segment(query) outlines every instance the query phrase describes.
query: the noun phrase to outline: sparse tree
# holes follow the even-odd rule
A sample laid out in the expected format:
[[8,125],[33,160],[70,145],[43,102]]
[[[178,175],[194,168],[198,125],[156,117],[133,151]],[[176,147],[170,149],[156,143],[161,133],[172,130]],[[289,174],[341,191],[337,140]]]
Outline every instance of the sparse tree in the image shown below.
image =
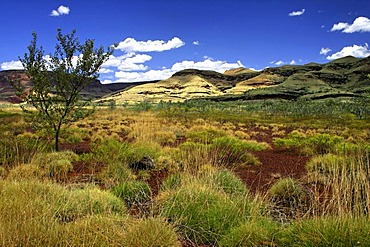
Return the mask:
[[25,96],[25,102],[36,108],[38,114],[38,118],[45,127],[49,127],[54,134],[55,142],[55,150],[58,151],[59,147],[59,138],[61,126],[76,119],[76,113],[79,108],[80,96],[81,91],[98,77],[98,72],[102,65],[114,51],[114,47],[108,47],[106,52],[102,45],[97,49],[94,45],[94,40],[90,39],[86,40],[84,44],[81,44],[75,34],[75,29],[72,33],[64,35],[59,28],[57,31],[57,42],[54,53],[46,57],[42,46],[37,47],[37,34],[33,32],[33,38],[28,48],[28,53],[25,53],[23,58],[19,58],[27,74],[30,76],[33,86],[27,93],[18,84],[18,91]]

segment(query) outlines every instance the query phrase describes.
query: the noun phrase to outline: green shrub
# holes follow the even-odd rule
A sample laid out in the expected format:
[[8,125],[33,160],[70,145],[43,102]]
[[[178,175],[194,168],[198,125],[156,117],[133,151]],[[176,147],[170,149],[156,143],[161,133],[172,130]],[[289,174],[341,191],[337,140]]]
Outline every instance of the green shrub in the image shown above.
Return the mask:
[[219,244],[222,247],[227,247],[250,246],[276,246],[274,243],[274,235],[278,232],[279,228],[278,224],[267,218],[259,218],[257,219],[253,219],[230,230],[230,232],[224,236],[221,240]]
[[294,149],[306,155],[319,154],[325,154],[330,152],[334,152],[337,148],[336,147],[344,143],[344,138],[335,135],[325,134],[315,134],[307,135],[302,133],[298,133],[294,131],[284,138],[278,138],[274,139],[274,144],[279,147]]
[[64,231],[60,241],[54,245],[73,246],[94,246],[98,247],[103,246],[121,246],[125,238],[125,230],[127,219],[109,216],[95,215],[92,215],[77,219],[75,221],[64,225]]
[[103,191],[97,188],[93,187],[89,187],[83,189],[73,190],[65,194],[61,199],[60,203],[60,207],[56,213],[55,212],[55,217],[64,222],[68,222],[73,221],[79,218],[90,215],[124,215],[127,213],[127,209],[122,201],[111,193],[107,191]]
[[218,166],[233,167],[240,165],[254,165],[259,164],[258,160],[251,154],[250,155],[249,151],[260,151],[266,149],[266,144],[264,144],[253,141],[240,140],[240,139],[233,137],[225,136],[227,137],[214,138],[210,146],[210,153],[213,160],[213,164]]
[[269,194],[271,198],[274,202],[281,203],[288,206],[292,205],[296,205],[300,203],[301,196],[303,195],[303,189],[302,187],[298,182],[291,178],[285,178],[278,180],[269,190]]
[[116,139],[110,138],[111,139],[107,138],[99,142],[93,144],[92,147],[92,157],[89,157],[95,162],[101,162],[105,164],[117,163],[125,161],[124,160],[124,154],[128,148],[129,144],[125,142],[121,142]]
[[[2,246],[107,246],[115,240],[117,240],[116,236],[121,231],[122,227],[117,227],[113,228],[113,219],[118,219],[118,216],[123,216],[122,221],[127,217],[127,211],[123,202],[108,192],[102,191],[96,188],[87,188],[82,190],[70,191],[55,183],[32,180],[14,181],[5,180],[0,182],[0,237]],[[118,240],[115,244],[117,245],[122,243]]]
[[185,239],[189,239],[197,245],[214,245],[232,228],[243,222],[245,217],[242,213],[230,199],[226,194],[211,189],[205,186],[194,184],[184,186],[169,194],[163,202],[162,216],[171,220],[179,229],[181,237]]
[[331,175],[340,169],[342,169],[340,167],[346,163],[344,156],[340,156],[332,154],[323,154],[325,155],[317,156],[313,157],[306,165],[308,173],[309,172],[317,172],[324,175]]
[[16,166],[14,168],[10,170],[7,176],[7,179],[10,180],[23,180],[36,179],[40,179],[45,178],[44,173],[39,166],[32,164],[24,164]]
[[188,141],[202,143],[209,143],[214,139],[220,137],[226,136],[226,134],[225,132],[212,127],[198,127],[187,132],[185,136],[186,137]]
[[128,207],[130,207],[135,204],[136,205],[140,205],[145,204],[150,201],[151,197],[151,192],[150,188],[148,184],[142,181],[128,181],[126,182],[118,185],[113,189],[113,193],[124,201]]
[[277,239],[277,246],[316,246],[320,247],[329,246],[369,246],[370,226],[368,216],[358,218],[348,217],[322,217],[311,219],[294,222],[293,224],[282,231]]
[[99,179],[104,183],[106,187],[110,188],[115,186],[121,183],[126,183],[124,182],[130,181],[134,179],[134,175],[127,165],[121,162],[117,161],[108,164],[101,173],[98,174]]
[[69,171],[73,170],[72,162],[77,160],[78,156],[74,153],[70,151],[66,151],[62,152],[40,153],[34,156],[31,162],[31,164],[37,165],[41,169],[45,176],[53,179],[57,181],[64,179]]
[[174,246],[181,246],[177,235],[175,230],[172,226],[165,222],[161,219],[157,218],[145,218],[147,219],[134,220],[129,223],[124,237],[123,244],[125,246],[139,247],[146,246],[158,247],[167,246],[169,247]]
[[216,169],[213,171],[208,171],[201,175],[200,180],[207,183],[208,184],[213,188],[224,192],[230,196],[245,196],[249,194],[248,190],[246,186],[235,174],[230,171],[226,169]]
[[163,182],[161,186],[161,189],[162,191],[167,190],[174,190],[178,188],[182,185],[183,175],[182,173],[176,173],[168,176]]

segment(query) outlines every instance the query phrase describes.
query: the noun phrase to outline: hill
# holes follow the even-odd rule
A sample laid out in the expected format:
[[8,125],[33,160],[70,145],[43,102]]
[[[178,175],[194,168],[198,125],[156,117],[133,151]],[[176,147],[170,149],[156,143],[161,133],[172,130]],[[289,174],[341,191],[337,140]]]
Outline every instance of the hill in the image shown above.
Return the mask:
[[128,103],[146,101],[158,102],[161,101],[182,101],[200,98],[221,101],[276,98],[279,99],[316,99],[346,97],[354,97],[364,94],[369,94],[370,88],[370,80],[368,76],[370,73],[370,57],[361,59],[349,56],[335,60],[325,64],[311,63],[303,65],[287,65],[279,67],[267,68],[261,71],[255,71],[242,68],[227,71],[223,74],[212,71],[204,71],[192,69],[183,70],[174,74],[171,78],[152,84],[145,84],[128,89],[114,94],[108,97],[103,97],[99,102],[110,101],[115,101],[118,103]]
[[[92,98],[99,102],[133,103],[147,101],[153,102],[168,101],[176,102],[200,98],[221,101],[276,98],[281,99],[316,99],[346,97],[355,97],[364,94],[368,95],[370,90],[370,57],[360,59],[349,56],[323,64],[311,63],[303,65],[287,65],[279,67],[267,68],[261,71],[239,68],[220,73],[213,71],[190,69],[183,70],[176,73],[168,79],[160,81],[125,83],[102,84],[97,80],[87,87],[82,93],[85,98]],[[6,77],[16,78],[26,87],[33,86],[27,75],[22,71],[12,71],[0,71],[0,101],[19,102],[11,85],[7,82]]]

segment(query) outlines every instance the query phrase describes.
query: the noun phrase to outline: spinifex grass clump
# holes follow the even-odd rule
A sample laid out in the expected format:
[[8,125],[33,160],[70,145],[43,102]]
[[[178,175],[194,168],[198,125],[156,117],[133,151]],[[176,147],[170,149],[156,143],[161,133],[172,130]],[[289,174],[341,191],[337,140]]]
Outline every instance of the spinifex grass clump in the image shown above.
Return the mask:
[[126,182],[118,185],[113,189],[113,193],[124,201],[128,207],[130,207],[134,205],[141,206],[145,205],[146,204],[150,201],[151,197],[151,190],[148,184],[142,181],[128,181]]
[[276,242],[277,246],[316,246],[320,247],[333,246],[369,246],[370,226],[368,216],[356,217],[347,216],[343,217],[327,217],[323,216],[316,218],[296,221],[286,228],[282,229],[278,235]]
[[63,152],[41,153],[35,155],[31,162],[31,164],[38,166],[43,174],[47,177],[59,181],[66,178],[68,172],[73,170],[72,162],[77,160],[78,156],[74,153],[70,151],[65,151]]
[[127,229],[124,236],[123,245],[126,246],[134,246],[132,247],[147,246],[160,247],[164,246],[173,247],[180,247],[181,245],[179,239],[175,230],[173,226],[169,224],[160,218],[146,218],[138,220],[133,220],[127,224]]
[[[0,233],[1,245],[6,246],[79,246],[83,245],[94,246],[94,238],[86,239],[81,243],[79,234],[83,233],[92,236],[94,231],[104,235],[105,240],[102,244],[103,246],[108,244],[112,236],[113,228],[109,231],[105,228],[104,233],[98,230],[111,221],[107,220],[118,217],[127,217],[125,204],[119,199],[108,192],[102,191],[96,188],[90,188],[78,190],[68,190],[57,184],[32,180],[16,182],[17,181],[0,181]],[[98,225],[90,221],[89,225],[76,223],[88,217],[92,217],[100,215],[102,223]]]
[[203,186],[192,187],[188,187],[179,189],[170,196],[167,201],[164,202],[162,216],[171,219],[181,232],[181,236],[186,239],[187,238],[197,244],[215,244],[222,236],[228,232],[230,228],[239,224],[239,222],[243,220],[239,210],[238,209],[227,196],[221,193],[207,188]]
[[244,165],[255,165],[260,163],[249,151],[260,151],[269,147],[266,143],[259,143],[255,141],[242,140],[234,137],[226,136],[222,137],[213,139],[209,148],[209,153],[212,160],[212,164],[216,165],[216,166],[233,168],[237,166]]
[[370,210],[370,157],[368,149],[362,148],[360,147],[355,154],[337,156],[329,154],[315,157],[307,164],[307,168],[310,173],[310,179],[317,184],[323,186],[323,189],[328,196],[326,201],[327,207],[324,212],[326,214],[342,215],[351,214],[360,216],[369,214]]
[[344,138],[335,135],[325,134],[309,134],[301,133],[297,131],[294,131],[287,136],[283,138],[278,138],[274,139],[274,144],[279,147],[289,148],[296,150],[301,153],[306,155],[319,154],[324,154],[336,151],[336,146],[344,145]]
[[247,246],[276,246],[275,241],[275,236],[279,230],[279,224],[265,217],[258,217],[242,224],[230,230],[230,232],[223,237],[220,242],[218,246],[224,247]]

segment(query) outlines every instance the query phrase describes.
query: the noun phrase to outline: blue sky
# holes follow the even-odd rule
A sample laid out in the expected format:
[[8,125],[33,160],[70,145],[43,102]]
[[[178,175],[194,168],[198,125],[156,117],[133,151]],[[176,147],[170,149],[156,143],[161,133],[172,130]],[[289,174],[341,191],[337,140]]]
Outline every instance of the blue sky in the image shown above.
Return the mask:
[[1,3],[0,28],[0,70],[21,68],[18,58],[26,52],[34,30],[38,35],[38,43],[44,47],[47,54],[53,52],[56,41],[57,28],[62,28],[63,33],[68,33],[75,29],[81,42],[89,38],[95,39],[96,44],[106,47],[115,43],[119,44],[111,59],[103,66],[99,78],[106,83],[119,81],[123,82],[162,79],[170,77],[173,73],[186,68],[208,69],[222,72],[228,69],[242,67],[260,69],[288,64],[303,64],[311,62],[325,63],[333,59],[349,55],[364,57],[370,55],[370,50],[368,44],[370,36],[370,0],[364,0],[219,0],[133,0],[129,1],[99,0],[82,1],[78,0],[50,0],[46,1],[36,0],[14,0]]

